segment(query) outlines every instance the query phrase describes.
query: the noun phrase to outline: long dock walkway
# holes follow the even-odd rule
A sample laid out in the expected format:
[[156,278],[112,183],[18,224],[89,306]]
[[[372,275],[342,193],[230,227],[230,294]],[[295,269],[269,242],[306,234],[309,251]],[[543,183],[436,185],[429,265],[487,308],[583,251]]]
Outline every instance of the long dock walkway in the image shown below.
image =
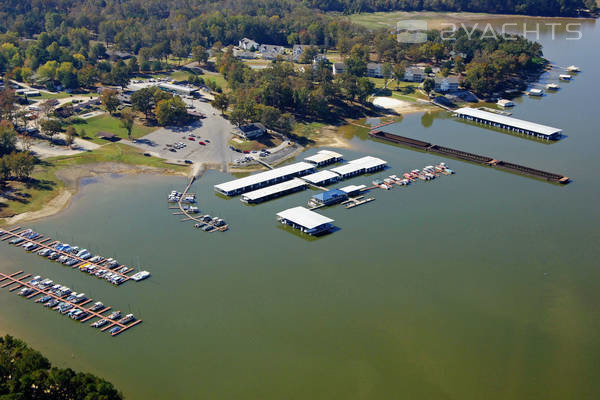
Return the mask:
[[210,221],[209,222],[205,222],[199,217],[190,214],[183,206],[183,200],[186,196],[191,186],[195,181],[196,177],[193,176],[184,190],[177,204],[182,213],[187,218],[181,221],[186,221],[190,220],[200,224],[210,225],[214,227],[217,231],[225,231],[229,228],[228,224],[221,226],[217,226],[214,222]]
[[569,178],[565,176],[528,167],[504,161],[500,161],[492,157],[470,153],[460,150],[433,144],[419,140],[393,134],[379,130],[369,132],[371,137],[403,145],[424,151],[440,154],[462,160],[511,171],[556,183],[565,184],[570,182]]
[[[24,281],[32,275],[30,274],[22,275],[24,271],[19,271],[9,275],[0,273],[0,288],[5,288],[9,287],[10,292],[23,288],[28,288],[34,291],[25,298],[31,299],[39,295],[48,296],[55,300],[71,305],[75,309],[79,309],[89,315],[79,322],[86,322],[93,318],[105,319],[109,322],[100,329],[104,332],[112,327],[118,326],[120,330],[110,334],[116,336],[141,323],[141,319],[136,320],[128,323],[121,323],[116,320],[109,320],[104,314],[112,308],[109,306],[97,311],[93,311],[89,308],[85,308],[84,305],[88,304],[94,300],[88,299],[80,304],[65,300],[67,296],[60,297],[52,292],[48,289],[42,289],[30,283]],[[51,309],[56,310],[58,306]]]
[[129,275],[135,268],[128,268],[120,272],[125,266],[121,265],[112,270],[108,266],[102,265],[107,261],[105,260],[94,263],[67,252],[52,247],[60,241],[52,241],[51,238],[46,238],[42,235],[35,239],[28,239],[23,233],[31,230],[25,229],[18,231],[22,228],[18,226],[8,230],[2,230],[0,233],[0,240],[4,241],[13,238],[18,238],[23,239],[24,242],[31,242],[38,246],[35,251],[36,253],[42,249],[49,249],[61,255],[77,260],[78,262],[70,267],[75,269],[87,263],[88,264],[95,267],[94,270],[103,270],[109,273],[116,274],[123,279],[115,285],[119,286],[133,278]]

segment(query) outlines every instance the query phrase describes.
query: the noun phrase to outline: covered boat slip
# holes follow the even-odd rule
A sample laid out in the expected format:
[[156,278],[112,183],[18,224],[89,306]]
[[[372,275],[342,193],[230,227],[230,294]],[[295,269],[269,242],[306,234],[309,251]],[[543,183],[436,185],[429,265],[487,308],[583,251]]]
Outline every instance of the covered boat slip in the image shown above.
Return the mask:
[[326,165],[332,164],[340,161],[343,159],[343,155],[339,153],[333,151],[327,150],[319,150],[315,155],[308,157],[304,158],[305,161],[313,164],[320,167]]
[[387,162],[381,159],[374,157],[370,156],[366,156],[361,158],[350,161],[348,163],[335,168],[332,168],[331,171],[339,175],[343,179],[362,174],[377,171],[386,168]]
[[303,207],[299,206],[282,211],[276,214],[278,219],[282,224],[288,225],[305,233],[312,235],[318,235],[329,231],[334,228],[331,224],[334,220],[307,209]]
[[460,118],[495,127],[542,138],[552,140],[558,140],[563,131],[560,129],[523,120],[494,113],[467,107],[463,107],[453,112]]
[[312,184],[317,185],[327,185],[336,182],[340,179],[339,175],[331,171],[327,170],[323,170],[309,175],[304,176],[302,179]]
[[301,179],[295,178],[294,179],[270,186],[261,189],[246,193],[241,196],[241,201],[245,203],[258,203],[306,189],[309,184]]
[[216,191],[227,196],[233,196],[237,195],[289,180],[295,177],[303,176],[315,172],[315,166],[309,163],[301,162],[292,164],[245,177],[213,186]]

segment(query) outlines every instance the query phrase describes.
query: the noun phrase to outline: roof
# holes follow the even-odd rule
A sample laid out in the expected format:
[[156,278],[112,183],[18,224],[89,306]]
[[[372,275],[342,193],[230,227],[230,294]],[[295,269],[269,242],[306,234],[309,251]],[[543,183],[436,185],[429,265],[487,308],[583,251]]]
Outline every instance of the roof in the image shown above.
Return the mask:
[[455,111],[455,113],[469,116],[505,125],[546,135],[554,135],[563,131],[560,129],[510,117],[477,109],[467,107],[463,107]]
[[351,185],[338,189],[346,193],[349,193],[364,189],[366,188],[366,185]]
[[343,197],[347,197],[347,194],[341,190],[337,189],[332,189],[334,190],[330,190],[323,192],[317,194],[312,196],[315,199],[322,201],[326,201],[334,198]]
[[335,173],[328,170],[324,170],[308,175],[304,176],[303,179],[309,182],[314,184],[318,184],[324,181],[336,178],[339,178],[339,175]]
[[385,165],[387,162],[381,159],[374,157],[370,156],[366,156],[361,158],[350,161],[348,163],[332,169],[330,170],[341,175],[343,175],[363,170]]
[[456,76],[438,77],[436,76],[434,80],[435,80],[436,83],[440,83],[444,81],[445,80],[449,83],[459,83],[459,78]]
[[250,124],[244,125],[239,126],[239,129],[243,132],[245,133],[257,130],[266,130],[265,126],[261,123],[254,123]]
[[316,163],[316,164],[325,162],[336,159],[339,159],[343,157],[343,155],[339,153],[332,151],[326,150],[322,150],[318,152],[315,155],[304,158],[305,161]]
[[292,208],[277,213],[277,216],[304,227],[308,229],[313,229],[325,224],[329,223],[334,222],[334,220],[324,216],[300,206]]
[[251,201],[256,200],[285,191],[290,190],[304,186],[307,186],[307,183],[300,179],[295,178],[291,180],[253,191],[242,195],[242,199]]
[[241,189],[255,184],[259,184],[270,180],[315,169],[314,165],[304,162],[300,162],[288,165],[238,179],[213,186],[217,189],[224,192],[229,192]]
[[407,68],[406,68],[405,72],[419,73],[422,74],[424,73],[424,69],[425,68],[416,66],[412,66]]
[[161,88],[178,91],[189,92],[197,91],[198,89],[197,88],[174,84],[163,82],[161,82],[157,85]]
[[104,131],[100,131],[98,132],[97,132],[96,136],[102,138],[111,139],[115,137],[115,134],[108,132]]
[[380,63],[373,63],[369,62],[371,63],[367,63],[367,68],[370,69],[374,69],[382,67],[382,64]]
[[335,69],[343,69],[345,68],[345,64],[341,62],[336,62],[332,64]]

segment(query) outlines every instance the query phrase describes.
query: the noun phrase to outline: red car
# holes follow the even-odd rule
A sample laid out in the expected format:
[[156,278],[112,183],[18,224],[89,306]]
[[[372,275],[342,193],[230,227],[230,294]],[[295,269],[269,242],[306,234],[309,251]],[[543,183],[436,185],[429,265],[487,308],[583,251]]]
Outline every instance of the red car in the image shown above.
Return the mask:
[[192,141],[196,141],[195,140],[193,137],[189,137],[188,140]]
[[206,143],[202,141],[197,142],[201,145],[206,145]]

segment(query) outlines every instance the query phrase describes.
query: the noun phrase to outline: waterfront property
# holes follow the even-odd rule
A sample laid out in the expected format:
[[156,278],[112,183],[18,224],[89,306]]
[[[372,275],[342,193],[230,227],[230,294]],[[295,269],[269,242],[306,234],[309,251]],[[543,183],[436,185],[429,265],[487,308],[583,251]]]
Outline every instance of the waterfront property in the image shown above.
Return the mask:
[[327,150],[319,150],[315,155],[304,158],[305,161],[313,164],[319,167],[339,162],[343,159],[343,155],[339,153],[333,151]]
[[292,208],[277,213],[277,217],[278,221],[299,230],[304,233],[311,235],[319,235],[330,231],[333,229],[333,225],[331,224],[334,220],[300,206]]
[[214,190],[226,196],[234,196],[278,183],[290,180],[294,178],[310,174],[316,171],[315,166],[309,163],[303,162],[300,162],[288,165],[238,179],[219,184],[214,186]]
[[105,315],[112,307],[107,307],[101,302],[97,302],[88,308],[83,307],[93,301],[82,293],[77,293],[65,286],[56,283],[49,279],[43,279],[38,275],[27,281],[31,274],[22,275],[24,271],[19,271],[9,275],[0,273],[0,288],[8,288],[12,292],[19,289],[18,295],[30,299],[40,295],[36,302],[50,309],[58,311],[76,321],[85,322],[93,318],[99,318],[90,324],[91,327],[100,328],[102,332],[108,330],[112,337],[120,334],[143,321],[130,314],[123,317],[120,311],[114,311],[109,315]]
[[253,124],[242,125],[234,129],[233,133],[247,140],[251,140],[261,136],[266,133],[266,129],[264,125],[260,123],[251,123]]
[[326,185],[337,182],[341,177],[337,174],[328,170],[324,170],[303,177],[302,179],[314,185]]
[[361,158],[350,161],[348,163],[335,168],[332,168],[331,171],[336,173],[343,179],[349,178],[355,176],[366,173],[374,172],[386,168],[387,162],[381,159],[374,157],[370,156],[366,156]]
[[347,193],[339,189],[333,189],[313,195],[308,202],[309,207],[320,207],[332,205],[340,203],[348,199]]
[[309,185],[304,180],[296,178],[294,179],[246,193],[241,195],[241,201],[247,203],[258,203],[272,199],[292,193],[306,189]]
[[454,111],[455,115],[461,118],[491,126],[516,132],[551,140],[557,140],[563,131],[560,129],[531,122],[519,119],[468,107],[464,107]]
[[366,188],[366,185],[351,185],[343,187],[339,189],[348,195],[346,196],[353,196],[357,195]]

